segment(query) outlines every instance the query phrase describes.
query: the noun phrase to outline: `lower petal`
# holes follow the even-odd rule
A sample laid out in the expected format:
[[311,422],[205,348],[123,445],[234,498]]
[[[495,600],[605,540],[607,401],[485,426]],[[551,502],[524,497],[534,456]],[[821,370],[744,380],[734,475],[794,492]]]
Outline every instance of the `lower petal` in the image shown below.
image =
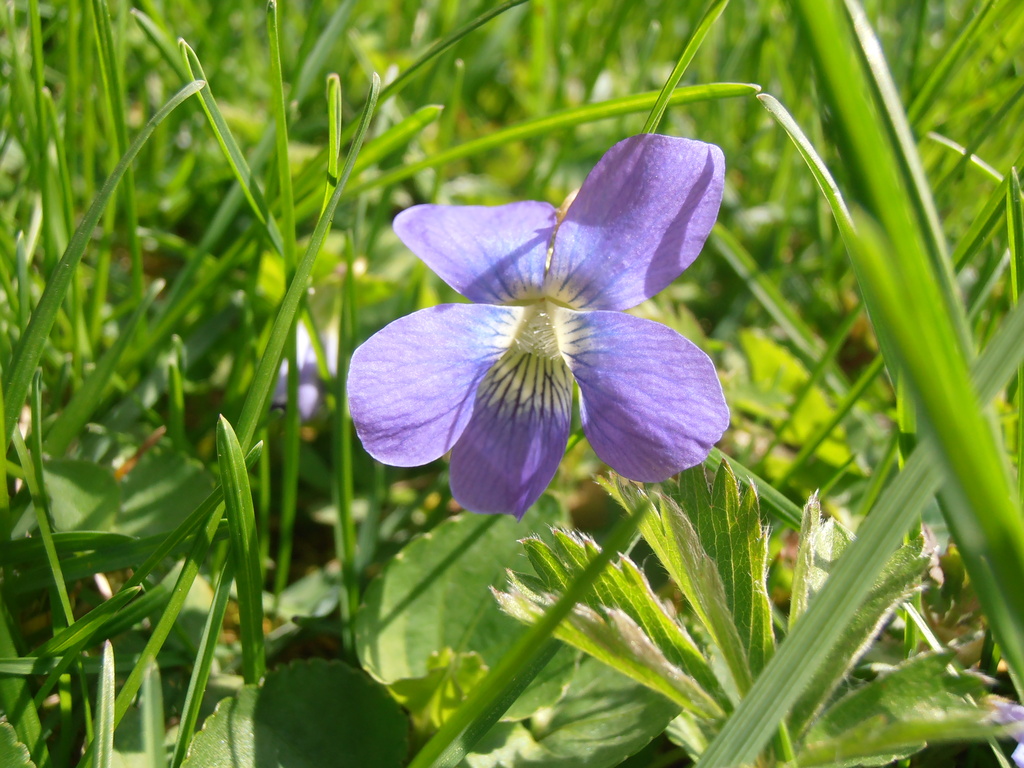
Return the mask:
[[356,431],[368,453],[381,462],[398,466],[417,466],[437,459],[453,447],[469,421],[479,383],[508,348],[523,310],[517,307],[451,304],[427,308],[392,322],[357,349],[353,355],[348,376],[349,407]]
[[510,351],[488,374],[478,389],[472,418],[452,451],[450,481],[453,497],[465,508],[475,512],[514,514],[518,519],[537,500],[552,480],[563,455],[569,434],[572,397],[572,379],[562,359]]
[[584,431],[597,456],[617,472],[631,480],[656,483],[703,461],[729,425],[729,412],[714,366],[706,354],[685,338],[664,325],[617,312],[560,310],[558,320],[560,347],[580,387],[581,417]]

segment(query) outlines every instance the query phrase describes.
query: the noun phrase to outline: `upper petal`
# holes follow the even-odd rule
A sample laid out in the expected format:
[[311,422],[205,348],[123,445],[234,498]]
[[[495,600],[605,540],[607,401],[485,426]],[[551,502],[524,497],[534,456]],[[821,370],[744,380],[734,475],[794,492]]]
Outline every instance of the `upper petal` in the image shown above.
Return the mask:
[[722,200],[724,177],[724,158],[718,146],[697,141],[645,133],[624,140],[613,146],[590,172],[557,230],[551,267],[545,282],[546,294],[578,309],[627,309],[660,292],[696,259],[714,223]]
[[391,323],[364,343],[353,353],[347,384],[350,411],[356,431],[368,453],[382,462],[398,466],[417,466],[438,458],[450,449],[462,433],[470,417],[479,381],[508,348],[523,311],[520,307],[449,304],[421,310]]
[[539,298],[547,255],[556,219],[555,209],[549,203],[526,201],[492,207],[470,206],[417,205],[402,212],[395,218],[393,226],[398,237],[421,259],[451,287],[474,302],[502,304],[517,300]]
[[580,387],[581,418],[584,431],[597,456],[616,471],[629,479],[645,482],[658,482],[703,461],[729,425],[729,411],[714,367],[707,355],[685,338],[664,325],[617,312],[578,312],[562,309],[557,320],[562,351]]
[[572,379],[562,359],[511,350],[487,375],[478,390],[473,416],[451,453],[450,482],[453,497],[464,507],[474,512],[515,514],[518,519],[539,498],[554,476],[566,447],[571,420]]

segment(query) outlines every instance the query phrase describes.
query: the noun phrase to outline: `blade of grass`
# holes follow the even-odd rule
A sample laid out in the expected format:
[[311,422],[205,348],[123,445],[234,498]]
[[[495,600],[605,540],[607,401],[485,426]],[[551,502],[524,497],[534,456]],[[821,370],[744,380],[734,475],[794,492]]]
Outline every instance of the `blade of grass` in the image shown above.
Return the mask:
[[[1005,177],[999,187],[989,196],[984,208],[974,220],[968,230],[961,238],[951,257],[952,264],[958,269],[969,263],[988,241],[995,231],[1005,212],[1005,203],[1008,187],[1008,181]],[[1024,162],[1024,150],[1015,161],[1013,166],[1020,167]]]
[[[345,237],[345,268],[342,289],[339,293],[339,323],[336,353],[336,373],[332,380],[335,403],[332,419],[332,457],[335,464],[331,485],[332,497],[338,511],[335,532],[335,542],[342,573],[339,598],[342,643],[346,654],[352,661],[356,661],[355,640],[355,617],[359,604],[359,583],[356,565],[356,528],[353,515],[354,483],[352,460],[352,427],[347,398],[347,377],[349,358],[355,347],[357,337],[356,324],[354,257],[351,238]],[[340,81],[336,74],[328,78],[327,98],[331,117],[329,145],[332,149],[328,157],[328,181],[324,194],[333,194],[338,171],[341,131],[341,100]]]
[[[890,369],[905,372],[909,388],[922,414],[922,426],[936,432],[942,459],[954,482],[946,491],[956,503],[944,506],[944,514],[968,563],[988,561],[997,583],[1012,584],[1024,577],[1024,523],[993,423],[972,389],[968,367],[973,348],[966,336],[965,312],[953,292],[951,271],[914,144],[898,103],[886,96],[890,89],[884,60],[856,0],[844,0],[876,86],[882,89],[888,123],[863,119],[871,111],[856,85],[868,76],[837,51],[846,34],[835,16],[820,9],[812,11],[805,0],[796,0],[803,22],[814,31],[815,51],[825,92],[846,131],[845,156],[870,191],[871,209],[881,228],[860,234],[859,244],[850,255],[874,323],[892,340],[893,349],[884,351]],[[1024,593],[1011,590],[978,590],[1009,665],[1018,676],[1024,675]],[[995,621],[997,615],[1015,619],[1007,626]],[[895,167],[886,164],[889,155],[898,158]]]
[[242,648],[242,665],[245,684],[257,684],[263,675],[266,667],[263,627],[262,576],[251,489],[241,447],[229,422],[221,415],[217,427],[217,455],[225,490],[225,506],[228,520],[238,602],[240,636]]
[[154,115],[139,134],[106,181],[76,230],[61,259],[49,277],[42,295],[14,352],[10,366],[4,372],[3,388],[5,394],[4,429],[3,444],[5,453],[20,411],[28,393],[32,375],[42,355],[47,338],[62,304],[74,272],[80,261],[94,229],[111,196],[127,170],[155,129],[170,113],[188,98],[203,88],[206,83],[194,81],[184,86]]
[[863,371],[844,398],[834,410],[830,418],[819,426],[812,435],[803,441],[797,454],[778,481],[777,485],[784,486],[792,477],[817,450],[839,425],[842,420],[850,413],[884,367],[884,359],[879,355]]
[[382,103],[402,90],[416,73],[434,58],[443,53],[468,34],[508,10],[527,1],[525,0],[507,0],[506,2],[482,14],[445,37],[432,44],[413,64],[403,71],[382,90],[379,98]]
[[270,52],[270,82],[272,94],[271,101],[275,128],[276,150],[281,217],[283,229],[283,254],[288,278],[296,262],[295,216],[289,153],[288,123],[285,99],[278,22],[277,0],[270,0],[267,5],[267,30]]
[[92,639],[102,632],[106,623],[141,592],[141,586],[128,589],[123,589],[116,593],[71,625],[65,628],[31,652],[31,656],[42,657],[73,655],[92,643]]
[[773,281],[764,274],[753,257],[733,234],[720,224],[716,223],[712,231],[710,241],[724,258],[727,263],[746,284],[751,292],[793,344],[805,364],[812,367],[825,351],[825,345],[796,312]]
[[729,0],[712,0],[692,34],[674,68],[659,95],[640,133],[655,133],[663,117],[668,105],[670,97],[705,38],[711,27],[723,12]]
[[116,725],[115,712],[115,669],[113,649],[110,641],[104,641],[96,704],[96,731],[94,741],[95,746],[94,768],[112,768],[114,759],[113,742]]
[[286,337],[295,319],[313,264],[331,225],[335,211],[344,191],[376,105],[380,90],[379,78],[375,73],[371,81],[369,94],[339,182],[316,226],[279,309],[265,350],[258,364],[238,421],[239,443],[245,448],[251,440],[262,418],[278,371]]
[[[10,540],[13,523],[11,512],[8,485],[7,462],[5,456],[0,456],[0,547],[6,546]],[[5,557],[0,557],[0,579],[7,583],[7,577],[4,572],[8,561]],[[4,390],[1,382],[0,385],[0,414],[4,413]],[[0,602],[2,602],[4,590],[0,589]],[[2,374],[2,366],[0,366],[0,374]],[[0,621],[4,620],[0,614]],[[0,375],[0,382],[2,381],[2,375]]]
[[166,768],[166,754],[163,746],[165,729],[163,697],[159,667],[154,661],[150,661],[144,678],[140,696],[142,713],[142,731],[143,753],[146,757],[150,768]]
[[931,66],[929,76],[917,92],[907,111],[907,116],[911,124],[920,128],[921,124],[935,104],[937,98],[954,74],[954,70],[970,46],[976,42],[983,23],[992,9],[998,4],[999,0],[988,0],[976,11],[973,17],[962,29],[951,45],[944,46],[944,53],[938,62]]
[[[266,229],[271,244],[277,252],[283,256],[285,252],[285,245],[276,221],[271,214],[264,197],[255,177],[231,132],[208,85],[200,94],[203,110],[218,143],[255,216]],[[178,45],[184,65],[192,78],[198,71],[200,80],[206,80],[202,64],[191,46],[183,39],[179,39]]]
[[70,626],[73,622],[73,613],[67,591],[66,582],[53,540],[53,533],[49,518],[49,502],[44,481],[41,444],[39,432],[41,428],[41,377],[38,371],[33,378],[31,408],[33,431],[29,438],[33,440],[33,450],[31,455],[20,433],[17,429],[13,435],[14,446],[25,473],[25,482],[28,487],[33,506],[40,535],[43,542],[51,578],[51,585],[57,598],[57,605],[52,607],[56,614],[58,605],[66,625]]
[[[1010,279],[1011,301],[1014,306],[1019,305],[1024,281],[1024,206],[1022,202],[1021,187],[1016,167],[1010,169],[1007,202],[1008,236],[1010,255]],[[1017,428],[1017,457],[1018,503],[1024,506],[1024,364],[1018,370],[1016,384]]]
[[[141,585],[150,574],[166,557],[200,529],[204,522],[209,520],[218,506],[223,502],[224,496],[223,486],[217,485],[200,505],[180,524],[171,532],[161,537],[159,545],[145,561],[133,571],[132,575],[122,588],[122,590]],[[245,464],[248,469],[253,467],[263,454],[263,443],[256,443],[245,456]]]
[[[937,194],[943,190],[961,174],[966,166],[971,163],[1001,180],[1001,175],[977,156],[976,152],[995,129],[1004,124],[1012,110],[1024,94],[1024,84],[1002,103],[997,111],[986,121],[985,125],[972,134],[969,146],[965,147],[958,147],[961,156],[956,164],[936,185]],[[928,136],[933,137],[937,135],[933,132],[929,132]]]
[[761,463],[769,456],[782,439],[782,435],[788,435],[806,400],[819,384],[829,366],[833,363],[855,324],[861,319],[861,305],[859,304],[848,312],[829,342],[828,347],[817,362],[808,378],[794,397],[785,421],[775,430],[771,442],[763,452]]
[[163,280],[158,278],[150,286],[145,295],[136,307],[128,321],[120,331],[114,343],[101,357],[94,368],[50,427],[45,439],[45,448],[50,455],[61,456],[102,403],[102,397],[110,382],[119,361],[131,342],[142,319],[165,284]]
[[[873,163],[895,161],[893,166],[882,169],[863,169],[861,175],[868,180],[873,200],[872,214],[884,222],[889,233],[897,223],[892,217],[913,213],[918,225],[914,232],[897,232],[902,242],[893,242],[912,264],[919,260],[914,251],[903,251],[915,239],[921,252],[930,261],[932,278],[939,289],[948,319],[945,325],[952,331],[964,354],[972,357],[973,349],[964,312],[961,306],[945,239],[925,172],[917,151],[916,142],[880,45],[860,4],[855,0],[843,0],[858,45],[852,46],[862,61],[862,76],[871,88],[879,107],[877,124],[873,121],[850,133],[857,137],[855,144],[862,163],[866,158],[865,151],[870,152]],[[894,210],[880,209],[882,201],[900,203]],[[891,178],[890,168],[898,170],[903,181],[902,190],[897,179]],[[861,121],[868,104],[861,104]]]
[[328,132],[327,165],[327,182],[321,207],[321,213],[328,203],[336,187],[340,168],[342,121],[342,89],[340,77],[337,73],[332,73],[327,76]]
[[[126,679],[116,699],[114,709],[114,724],[119,723],[138,692],[148,663],[155,659],[174,626],[184,605],[192,585],[215,537],[224,511],[223,505],[215,503],[206,520],[200,520],[202,528],[195,537],[191,548],[183,563],[166,607],[155,624],[136,664]],[[90,742],[79,764],[79,768],[87,766],[95,745]],[[137,572],[126,586],[135,586],[131,582],[139,577]],[[194,512],[187,523],[195,517]],[[199,509],[204,509],[207,505],[203,504]]]
[[176,450],[183,454],[187,454],[190,449],[186,435],[185,424],[184,371],[186,367],[184,346],[180,337],[176,335],[171,337],[172,352],[169,358],[167,368],[168,396],[167,400],[168,408],[167,422],[168,434]]
[[231,584],[234,578],[233,564],[229,561],[221,572],[215,591],[214,600],[207,615],[199,645],[199,652],[193,665],[179,723],[174,752],[171,762],[171,768],[179,768],[186,756],[199,717],[203,699],[211,672],[217,647],[227,608]]
[[[650,110],[656,102],[658,93],[648,92],[570,108],[504,128],[436,154],[415,163],[411,163],[354,186],[349,194],[354,196],[368,189],[389,186],[413,176],[423,170],[436,167],[487,152],[510,142],[523,140],[567,128],[573,128],[581,124]],[[668,106],[673,106],[710,100],[756,95],[760,90],[760,86],[741,83],[714,83],[678,88],[672,92]]]
[[[94,31],[99,52],[100,72],[106,98],[107,109],[114,126],[114,151],[117,156],[123,155],[128,147],[127,120],[125,113],[125,93],[121,84],[120,68],[114,45],[111,19],[107,0],[92,0]],[[129,167],[125,173],[124,186],[122,190],[126,219],[126,230],[131,261],[131,283],[134,300],[138,302],[142,300],[144,291],[144,279],[141,246],[138,236],[138,218],[134,171]]]
[[[298,497],[300,434],[301,425],[298,407],[299,372],[296,345],[296,323],[292,323],[286,342],[285,355],[287,367],[281,490],[278,547],[274,585],[274,594],[277,598],[286,585],[289,577]],[[280,208],[284,231],[284,264],[286,281],[292,281],[296,264],[295,211],[288,146],[288,135],[276,0],[270,0],[267,6],[267,30],[270,48],[272,103],[274,115]]]
[[43,214],[43,223],[44,265],[50,269],[56,258],[57,249],[54,233],[56,223],[53,210],[50,202],[49,123],[45,115],[45,89],[43,47],[39,6],[38,0],[29,0],[28,6],[31,35],[33,88],[35,100],[35,127],[37,184],[40,192],[40,202]]
[[[126,367],[134,367],[139,359],[147,358],[177,326],[177,321],[167,316],[186,312],[191,303],[180,296],[193,283],[196,270],[202,266],[204,259],[234,220],[244,198],[242,185],[236,183],[224,198],[185,267],[178,275],[169,289],[165,306],[159,317],[161,332],[154,331],[135,357],[130,357],[126,362]],[[306,98],[317,74],[321,71],[336,40],[343,35],[354,0],[344,0],[332,14],[320,34],[310,54],[302,59],[298,75],[294,78],[295,86],[291,95],[293,100],[300,103]],[[274,123],[269,123],[251,157],[251,170],[260,171],[274,144]],[[174,48],[164,27],[156,30],[162,36],[161,48],[169,47]],[[181,68],[182,77],[187,79],[187,69],[176,51],[173,55],[176,65]]]

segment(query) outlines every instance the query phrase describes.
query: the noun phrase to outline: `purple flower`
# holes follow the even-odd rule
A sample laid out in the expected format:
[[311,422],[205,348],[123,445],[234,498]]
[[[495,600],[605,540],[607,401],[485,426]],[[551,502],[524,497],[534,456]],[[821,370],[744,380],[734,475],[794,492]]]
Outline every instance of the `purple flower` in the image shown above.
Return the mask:
[[623,312],[661,291],[695,260],[715,220],[723,195],[724,159],[719,147],[697,141],[642,134],[617,143],[600,159],[565,212],[543,202],[519,202],[494,207],[418,205],[400,213],[393,225],[400,239],[447,283],[474,304],[446,304],[419,311],[390,323],[354,352],[348,382],[350,409],[359,437],[372,457],[397,467],[422,465],[451,451],[450,480],[453,497],[469,511],[522,515],[553,480],[570,432],[573,379],[579,384],[582,427],[596,455],[621,475],[637,481],[657,482],[703,461],[728,425],[729,413],[713,364],[701,350],[670,328]]
[[1016,703],[998,701],[996,705],[995,721],[1002,725],[1015,725],[1010,734],[1018,743],[1011,757],[1018,768],[1024,768],[1024,707]]
[[[300,418],[303,423],[311,421],[316,414],[323,398],[323,383],[320,378],[316,353],[305,323],[299,321],[296,330],[296,360],[299,372],[297,396],[297,406]],[[281,364],[272,402],[275,407],[285,407],[287,400],[287,385],[288,361],[286,357]],[[337,368],[337,337],[328,332],[326,339],[321,336],[327,366],[330,373],[335,376]]]

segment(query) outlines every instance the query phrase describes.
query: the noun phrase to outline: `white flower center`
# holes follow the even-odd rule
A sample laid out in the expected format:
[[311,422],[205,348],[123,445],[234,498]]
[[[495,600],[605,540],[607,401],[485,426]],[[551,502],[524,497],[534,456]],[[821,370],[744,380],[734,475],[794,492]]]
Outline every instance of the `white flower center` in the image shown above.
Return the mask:
[[510,350],[552,359],[561,359],[558,335],[553,324],[553,314],[556,307],[550,305],[548,301],[543,300],[526,307],[523,317],[515,333]]

